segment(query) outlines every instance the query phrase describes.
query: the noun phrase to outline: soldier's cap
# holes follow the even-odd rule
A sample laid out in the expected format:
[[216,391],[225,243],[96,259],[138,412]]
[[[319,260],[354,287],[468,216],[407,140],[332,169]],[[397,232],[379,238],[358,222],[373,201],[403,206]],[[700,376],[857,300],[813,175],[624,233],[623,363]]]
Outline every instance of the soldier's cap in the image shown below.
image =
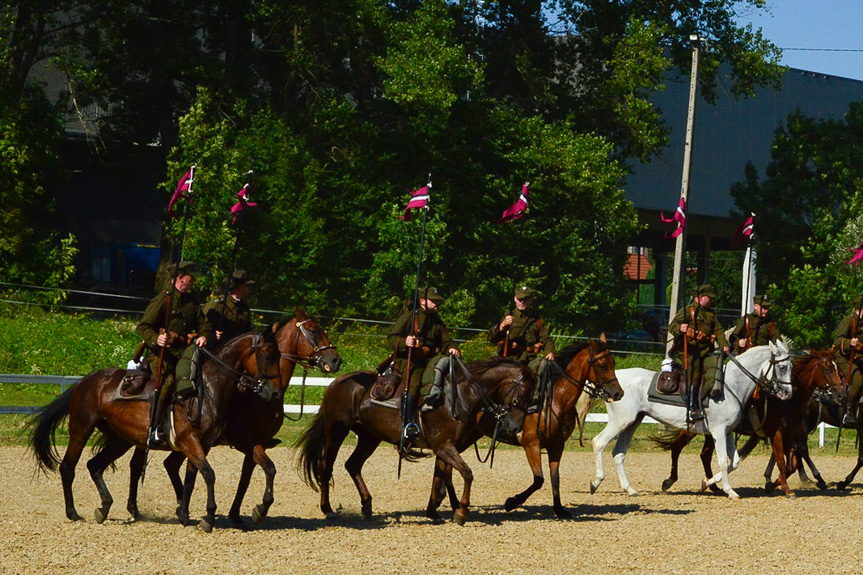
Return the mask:
[[753,304],[759,305],[763,308],[768,309],[771,307],[772,303],[767,297],[765,293],[761,295],[757,295],[753,297]]
[[515,289],[515,298],[521,299],[534,296],[535,290],[526,285],[522,285]]
[[174,275],[178,271],[177,276],[190,275],[196,278],[200,275],[197,269],[195,262],[188,260],[181,260],[178,265],[172,264],[168,266],[168,270],[171,275]]
[[257,282],[249,278],[249,273],[245,270],[235,270],[230,278],[227,279],[227,283],[230,290],[241,285],[253,285]]
[[427,286],[419,288],[418,293],[419,298],[434,301],[439,303],[443,301],[444,299],[439,293],[436,287]]
[[715,299],[716,297],[713,287],[709,284],[703,284],[697,288],[696,293],[697,296],[707,296]]

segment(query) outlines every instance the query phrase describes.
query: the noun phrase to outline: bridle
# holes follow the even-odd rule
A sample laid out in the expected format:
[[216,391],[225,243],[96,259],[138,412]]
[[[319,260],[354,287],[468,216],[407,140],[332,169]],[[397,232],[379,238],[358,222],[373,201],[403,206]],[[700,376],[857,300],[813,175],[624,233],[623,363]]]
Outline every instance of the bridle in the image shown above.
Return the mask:
[[[259,334],[255,334],[252,343],[249,348],[245,353],[254,353],[256,359],[257,373],[254,377],[244,371],[240,371],[227,364],[209,350],[205,348],[200,348],[202,352],[210,358],[215,364],[237,377],[238,381],[236,385],[240,388],[247,389],[259,395],[263,395],[264,388],[269,384],[269,380],[279,378],[281,374],[267,374],[267,366],[266,354],[261,352],[265,346],[261,341],[263,337]],[[244,362],[247,355],[241,358],[240,363]]]
[[296,333],[296,344],[295,348],[299,350],[300,338],[301,333],[313,351],[308,355],[281,353],[281,358],[288,360],[301,365],[307,369],[312,369],[317,368],[323,352],[330,349],[336,349],[336,346],[330,344],[321,346],[316,344],[310,332],[305,328],[305,324],[311,321],[311,318],[301,321],[293,321],[298,329]]
[[575,387],[581,387],[583,392],[588,394],[592,398],[602,397],[607,400],[611,398],[610,392],[608,392],[607,387],[610,383],[618,382],[616,375],[612,377],[599,381],[591,381],[590,378],[591,371],[593,371],[594,379],[598,379],[599,374],[596,369],[596,364],[610,356],[612,351],[606,349],[597,356],[593,356],[592,348],[589,352],[587,375],[583,381],[579,381],[571,376],[555,362],[550,362],[554,369],[558,372],[559,376]]

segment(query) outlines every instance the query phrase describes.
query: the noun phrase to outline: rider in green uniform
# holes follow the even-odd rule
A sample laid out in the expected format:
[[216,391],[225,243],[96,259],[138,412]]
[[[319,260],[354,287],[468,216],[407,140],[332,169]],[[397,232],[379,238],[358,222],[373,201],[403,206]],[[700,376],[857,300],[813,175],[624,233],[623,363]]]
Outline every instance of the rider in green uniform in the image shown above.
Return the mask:
[[216,339],[219,343],[223,343],[237,336],[252,331],[251,310],[247,302],[251,287],[255,282],[249,278],[246,270],[236,270],[227,281],[228,293],[212,297],[204,307],[203,312],[215,332]]
[[837,366],[842,377],[850,379],[848,391],[845,403],[845,412],[843,416],[842,425],[848,427],[855,427],[857,423],[857,415],[863,382],[863,338],[863,305],[861,305],[861,297],[857,297],[853,303],[853,311],[841,321],[837,329],[833,345],[839,350],[836,360]]
[[686,348],[687,380],[690,386],[689,400],[690,420],[695,421],[705,418],[700,406],[699,395],[703,381],[712,382],[719,367],[719,357],[712,354],[718,345],[726,354],[730,349],[722,326],[716,314],[711,308],[715,295],[712,286],[705,284],[698,287],[692,304],[679,310],[668,327],[668,334],[676,340],[673,348],[676,353],[682,353]]
[[765,295],[758,295],[753,298],[753,312],[741,317],[736,326],[729,336],[729,342],[734,354],[740,354],[752,347],[766,345],[771,342],[775,343],[779,337],[774,320],[770,314],[771,303]]
[[[509,357],[529,367],[535,375],[538,374],[542,361],[553,361],[555,357],[555,345],[549,333],[548,327],[533,309],[535,292],[532,288],[522,285],[516,289],[513,298],[515,309],[504,316],[502,320],[489,329],[487,338],[490,343],[498,346],[500,356]],[[534,389],[528,413],[537,412],[540,390],[538,384]]]
[[[423,383],[434,381],[425,402],[432,407],[440,398],[443,381],[443,368],[438,366],[440,360],[449,354],[460,358],[460,353],[454,342],[452,337],[437,312],[438,307],[443,300],[435,287],[420,288],[418,295],[419,308],[415,315],[410,311],[403,313],[396,321],[389,333],[388,340],[390,348],[394,350],[394,368],[403,377],[408,378],[408,392],[403,432],[406,439],[411,440],[419,436],[420,431],[413,419],[419,399],[420,389]],[[408,353],[410,349],[410,373],[408,373]]]
[[[187,353],[187,349],[205,346],[212,337],[212,329],[195,297],[191,292],[198,274],[194,261],[180,261],[173,288],[161,291],[150,301],[136,330],[143,340],[149,352],[148,359],[152,373],[160,373],[161,385],[150,427],[153,431],[147,441],[152,445],[162,445],[166,440],[162,421],[168,401],[173,392],[176,366],[180,358]],[[166,306],[169,296],[171,304],[166,323]],[[159,364],[160,355],[162,359],[161,370]]]

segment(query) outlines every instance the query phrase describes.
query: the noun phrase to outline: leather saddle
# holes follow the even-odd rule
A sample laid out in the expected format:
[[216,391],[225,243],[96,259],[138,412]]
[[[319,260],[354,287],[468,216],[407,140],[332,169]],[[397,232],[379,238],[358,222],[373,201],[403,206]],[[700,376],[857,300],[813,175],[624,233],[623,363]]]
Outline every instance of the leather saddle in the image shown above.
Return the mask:
[[155,385],[154,378],[149,370],[127,370],[123,377],[116,388],[115,399],[122,400],[139,400],[150,401]]
[[400,396],[400,392],[405,390],[407,383],[399,374],[394,371],[390,371],[382,375],[378,375],[369,392],[370,396],[373,400],[383,402],[391,400]]
[[[678,396],[682,401],[685,397],[686,385],[683,366],[676,362],[674,362],[672,371],[660,371],[654,375],[651,386],[656,395],[661,396]],[[702,400],[706,397],[705,387],[703,384],[700,389],[700,393]]]

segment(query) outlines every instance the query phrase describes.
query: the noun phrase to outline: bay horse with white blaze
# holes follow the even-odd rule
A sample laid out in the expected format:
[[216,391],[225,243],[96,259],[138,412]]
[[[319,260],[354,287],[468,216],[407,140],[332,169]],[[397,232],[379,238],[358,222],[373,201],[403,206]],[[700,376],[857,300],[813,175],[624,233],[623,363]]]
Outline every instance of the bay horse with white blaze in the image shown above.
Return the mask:
[[[62,479],[67,518],[74,521],[82,519],[75,509],[72,487],[77,463],[89,437],[97,429],[103,434],[96,453],[86,464],[101,497],[101,507],[95,510],[96,522],[101,523],[107,517],[113,500],[103,478],[103,471],[131,448],[146,446],[150,419],[150,401],[122,398],[119,387],[127,371],[122,369],[108,368],[91,373],[34,415],[29,424],[31,428],[30,447],[39,468],[44,471],[59,471]],[[202,362],[202,383],[198,396],[179,404],[173,404],[168,412],[172,430],[169,444],[162,449],[180,449],[195,469],[200,471],[207,485],[207,513],[198,526],[205,531],[211,531],[214,525],[216,506],[214,491],[215,474],[206,457],[212,444],[219,437],[229,403],[239,390],[256,393],[266,400],[278,394],[274,383],[280,380],[278,368],[279,354],[272,328],[259,333],[250,333],[231,340],[215,354]],[[189,502],[195,482],[189,479],[185,484],[177,516],[184,525],[189,523]],[[56,449],[55,437],[58,427],[68,417],[69,444],[61,461]],[[152,395],[155,383],[151,378],[143,390]]]
[[[359,492],[363,518],[370,518],[372,513],[372,497],[362,476],[362,466],[383,441],[399,446],[402,430],[401,411],[372,402],[370,391],[378,376],[373,372],[356,372],[339,377],[326,390],[318,413],[296,444],[301,449],[297,466],[306,483],[321,494],[320,509],[326,516],[333,513],[329,493],[334,463],[341,445],[351,430],[357,435],[357,445],[345,465]],[[421,434],[421,447],[430,449],[439,461],[458,470],[464,481],[464,489],[453,519],[463,525],[468,514],[473,476],[470,468],[459,454],[473,443],[475,419],[480,408],[493,403],[508,413],[509,425],[517,428],[521,426],[535,380],[530,370],[509,359],[494,358],[468,365],[469,377],[457,376],[457,397],[453,399],[454,386],[445,386],[443,405],[430,412],[418,411]],[[426,512],[428,517],[437,522],[440,518],[430,502]],[[416,459],[418,452],[410,449],[407,460]]]
[[[243,453],[244,457],[236,494],[228,515],[235,524],[242,523],[240,509],[255,466],[260,466],[265,475],[265,488],[262,502],[253,508],[251,515],[254,522],[259,523],[265,518],[274,500],[273,489],[276,467],[265,450],[275,445],[274,440],[284,421],[283,398],[297,365],[301,365],[304,369],[317,368],[328,374],[337,372],[343,361],[329,337],[316,320],[297,307],[293,320],[274,323],[272,327],[281,357],[279,365],[281,375],[275,395],[268,400],[253,394],[238,394],[228,406],[224,429],[218,442],[232,447]],[[130,463],[131,477],[127,509],[134,518],[139,516],[136,502],[138,481],[143,470],[144,450],[137,448]],[[183,486],[179,471],[186,456],[180,451],[174,451],[163,461],[178,501],[182,500]]]
[[[523,448],[533,475],[533,482],[525,490],[505,500],[505,510],[510,511],[524,504],[531,495],[544,485],[541,454],[543,449],[547,451],[553,498],[553,507],[556,517],[569,518],[572,514],[561,504],[559,468],[566,441],[571,435],[586,413],[579,414],[579,400],[586,387],[594,394],[610,402],[619,400],[625,395],[615,375],[613,356],[607,346],[607,341],[604,332],[598,339],[568,346],[559,352],[550,367],[553,371],[550,388],[546,393],[539,411],[526,415],[521,433],[497,439],[502,442]],[[491,414],[481,410],[477,418],[477,439],[483,435],[495,437],[495,422]],[[448,494],[453,505],[457,502],[449,469],[444,475]],[[432,498],[439,505],[442,498],[440,486],[436,481],[432,487]]]

